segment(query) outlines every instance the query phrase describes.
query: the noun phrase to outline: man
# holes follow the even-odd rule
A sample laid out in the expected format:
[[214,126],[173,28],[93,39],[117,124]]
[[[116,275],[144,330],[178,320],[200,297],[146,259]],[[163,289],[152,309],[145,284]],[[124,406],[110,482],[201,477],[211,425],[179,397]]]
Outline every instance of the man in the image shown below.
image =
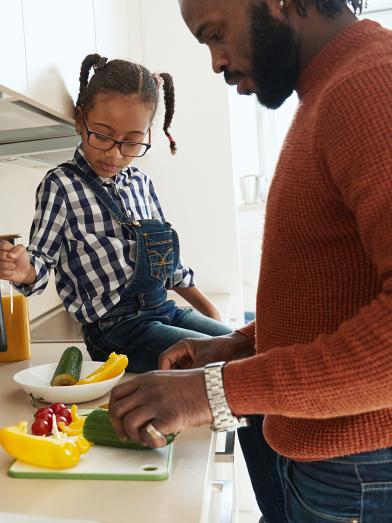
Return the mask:
[[[184,340],[167,351],[161,360],[161,369],[114,388],[109,408],[114,427],[120,435],[159,446],[165,443],[161,435],[212,422],[216,429],[229,427],[234,418],[251,414],[265,415],[263,431],[267,443],[275,450],[285,498],[285,518],[289,523],[356,522],[392,522],[392,207],[392,33],[370,20],[358,21],[353,12],[362,9],[360,0],[336,0],[180,0],[181,13],[192,34],[210,49],[214,72],[223,73],[228,84],[236,84],[239,94],[255,93],[262,104],[277,109],[295,88],[301,103],[285,142],[269,193],[256,310],[256,321],[231,335],[200,341]],[[208,362],[226,361],[200,369]],[[264,514],[267,523],[277,521]]]

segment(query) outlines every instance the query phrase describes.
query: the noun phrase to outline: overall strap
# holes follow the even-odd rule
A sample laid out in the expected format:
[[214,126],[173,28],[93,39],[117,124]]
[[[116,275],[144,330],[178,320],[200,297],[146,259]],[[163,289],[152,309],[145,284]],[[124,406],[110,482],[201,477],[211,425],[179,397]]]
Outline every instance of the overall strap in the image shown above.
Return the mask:
[[[109,193],[105,190],[100,182],[94,174],[84,172],[79,169],[76,165],[68,163],[64,163],[59,165],[59,166],[70,170],[82,178],[94,193],[97,198],[108,210],[112,215],[117,223],[124,226],[138,226],[139,222],[136,220],[130,220],[125,211],[121,210],[117,203]],[[126,217],[126,221],[124,221],[124,216]]]

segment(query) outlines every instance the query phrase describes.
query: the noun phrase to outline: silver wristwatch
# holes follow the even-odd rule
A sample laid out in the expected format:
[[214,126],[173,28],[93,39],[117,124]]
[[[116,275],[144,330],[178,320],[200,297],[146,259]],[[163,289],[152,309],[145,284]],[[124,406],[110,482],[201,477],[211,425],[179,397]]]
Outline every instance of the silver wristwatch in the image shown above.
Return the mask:
[[223,383],[222,369],[226,362],[222,361],[208,364],[204,368],[204,375],[208,399],[213,418],[213,422],[210,428],[214,431],[230,431],[248,424],[246,418],[238,418],[233,415],[230,409],[225,395]]

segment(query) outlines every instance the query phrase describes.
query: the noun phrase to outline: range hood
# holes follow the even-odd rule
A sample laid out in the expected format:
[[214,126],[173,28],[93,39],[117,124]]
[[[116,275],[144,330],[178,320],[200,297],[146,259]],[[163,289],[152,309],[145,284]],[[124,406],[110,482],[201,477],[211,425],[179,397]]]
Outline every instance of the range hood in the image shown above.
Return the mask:
[[55,165],[72,158],[74,149],[81,139],[74,129],[74,122],[72,118],[61,114],[33,100],[22,94],[0,85],[0,162],[10,162],[34,167],[39,166]]

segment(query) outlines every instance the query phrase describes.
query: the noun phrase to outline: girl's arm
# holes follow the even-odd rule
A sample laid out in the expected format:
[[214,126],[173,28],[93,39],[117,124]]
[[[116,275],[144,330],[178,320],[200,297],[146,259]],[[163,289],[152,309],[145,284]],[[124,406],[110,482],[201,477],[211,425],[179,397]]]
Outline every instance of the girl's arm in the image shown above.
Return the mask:
[[191,287],[172,287],[172,289],[188,302],[195,308],[204,315],[221,322],[221,317],[219,312],[212,302],[208,299],[206,295],[199,290],[195,285]]
[[56,267],[59,259],[66,219],[66,207],[62,186],[58,183],[57,176],[53,173],[46,175],[37,189],[35,214],[30,233],[30,241],[26,252],[23,246],[16,246],[12,252],[17,255],[14,271],[20,275],[15,274],[13,278],[7,278],[13,281],[15,287],[26,296],[36,293],[41,293],[45,288],[48,282],[51,269]]

